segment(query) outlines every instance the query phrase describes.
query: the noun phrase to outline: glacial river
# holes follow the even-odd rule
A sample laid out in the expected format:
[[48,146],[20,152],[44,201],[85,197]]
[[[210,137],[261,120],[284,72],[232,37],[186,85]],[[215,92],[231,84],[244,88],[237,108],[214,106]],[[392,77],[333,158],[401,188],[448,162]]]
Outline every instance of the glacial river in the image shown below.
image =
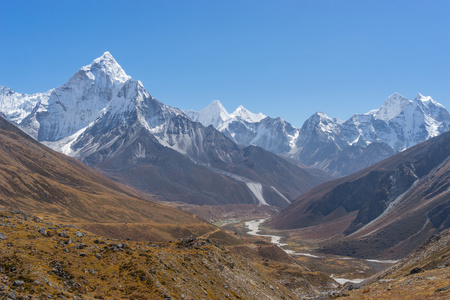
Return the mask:
[[[283,248],[288,245],[281,242],[281,236],[259,234],[259,226],[268,219],[256,219],[258,220],[253,220],[245,222],[245,224],[249,231],[247,232],[249,235],[267,237],[271,238],[271,243],[275,244],[278,246],[288,254],[291,255],[298,255],[311,257],[316,258],[325,258],[320,256],[314,255],[307,253],[295,252],[291,250]],[[348,282],[355,283],[359,283],[366,279],[350,279],[335,277],[332,274],[331,276],[334,280],[341,284]],[[366,259],[366,261],[370,262],[383,263],[387,263],[391,264],[397,262],[396,260],[384,260]],[[353,258],[347,257],[346,256],[338,259],[351,259]]]

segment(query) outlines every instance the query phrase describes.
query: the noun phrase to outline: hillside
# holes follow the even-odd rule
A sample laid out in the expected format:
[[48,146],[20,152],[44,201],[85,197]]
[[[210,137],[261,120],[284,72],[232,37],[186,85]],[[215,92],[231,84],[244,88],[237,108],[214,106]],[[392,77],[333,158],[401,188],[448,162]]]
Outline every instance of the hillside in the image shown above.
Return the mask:
[[450,228],[431,238],[398,263],[367,280],[360,288],[351,291],[346,299],[410,299],[448,299],[450,296]]
[[44,222],[36,217],[17,212],[0,211],[0,295],[2,299],[43,299],[131,299],[296,299],[296,296],[284,287],[268,277],[263,271],[240,256],[224,249],[208,239],[189,239],[178,242],[165,243],[135,242],[105,238],[76,228],[71,225],[60,225]]
[[37,215],[43,219],[80,224],[96,232],[124,238],[138,238],[142,240],[149,239],[159,241],[164,241],[192,234],[199,235],[216,229],[190,214],[176,209],[151,202],[151,196],[138,195],[135,191],[114,182],[76,160],[58,153],[35,141],[4,119],[0,118],[0,206],[10,209],[19,210]]
[[402,152],[357,173],[318,186],[292,203],[289,207],[271,220],[269,225],[278,229],[295,229],[304,232],[304,236],[319,243],[325,241],[321,250],[328,253],[370,258],[375,257],[402,257],[418,246],[432,235],[449,227],[448,212],[449,203],[448,191],[450,184],[450,131]]

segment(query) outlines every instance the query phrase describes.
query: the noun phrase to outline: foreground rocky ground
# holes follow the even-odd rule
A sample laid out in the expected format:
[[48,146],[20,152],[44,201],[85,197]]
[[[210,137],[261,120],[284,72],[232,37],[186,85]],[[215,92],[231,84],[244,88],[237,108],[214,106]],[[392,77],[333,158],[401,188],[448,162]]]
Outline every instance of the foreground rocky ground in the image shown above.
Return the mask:
[[346,284],[338,290],[336,283],[323,274],[297,263],[279,248],[265,241],[257,241],[252,244],[245,243],[219,230],[207,237],[195,238],[191,237],[167,243],[137,242],[103,237],[80,229],[72,225],[57,225],[20,212],[0,211],[0,299],[7,299],[302,299],[450,299],[450,229],[431,239],[400,262],[368,279],[364,284]]
[[295,295],[283,286],[270,279],[253,264],[242,257],[225,249],[209,239],[188,238],[182,241],[166,243],[133,242],[106,238],[83,231],[71,226],[43,222],[38,218],[18,212],[0,211],[0,298],[5,299],[165,299],[297,299]]
[[372,277],[361,287],[355,286],[345,286],[351,291],[342,293],[342,295],[347,295],[346,299],[450,299],[450,228],[436,235],[431,238],[421,246],[416,249],[409,255],[396,264]]
[[311,270],[297,262],[275,245],[260,240],[249,242],[238,235],[231,235],[218,228],[213,232],[197,238],[190,236],[176,241],[166,242],[132,241],[128,239],[119,239],[109,238],[91,233],[71,225],[58,225],[18,211],[0,210],[0,299],[11,299],[296,299],[322,297],[332,293],[339,285],[332,279],[323,273]]
[[359,289],[341,293],[340,295],[345,296],[341,299],[416,299],[450,299],[450,268],[447,267],[442,269],[437,269],[424,271],[417,274],[406,275],[401,277],[380,279],[375,282],[360,288]]

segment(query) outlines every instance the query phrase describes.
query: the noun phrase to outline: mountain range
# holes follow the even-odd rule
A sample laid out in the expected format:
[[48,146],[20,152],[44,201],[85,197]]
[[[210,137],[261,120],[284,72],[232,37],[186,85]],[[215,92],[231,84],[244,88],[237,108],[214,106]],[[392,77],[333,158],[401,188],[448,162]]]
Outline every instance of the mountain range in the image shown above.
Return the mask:
[[353,173],[392,155],[449,130],[450,126],[450,115],[446,108],[429,97],[420,94],[412,101],[397,93],[388,97],[380,108],[363,114],[354,114],[350,119],[343,121],[329,117],[324,113],[318,112],[311,116],[300,128],[296,128],[281,118],[266,117],[262,114],[253,114],[241,106],[230,115],[219,101],[215,100],[206,108],[197,112],[188,111],[184,112],[194,120],[200,122],[206,126],[212,125],[236,143],[243,145],[255,145],[280,155],[297,160],[306,165],[322,169],[333,175],[339,176]]
[[[80,70],[63,85],[47,92],[30,95],[17,93],[6,87],[0,86],[0,110],[6,118],[34,138],[53,149],[73,157],[95,168],[114,180],[163,197],[168,200],[199,204],[229,204],[240,203],[263,204],[285,207],[295,198],[331,177],[323,173],[312,172],[291,163],[273,153],[254,146],[241,147],[211,126],[206,127],[192,120],[182,111],[164,104],[152,97],[145,89],[142,83],[129,77],[108,51]],[[257,121],[262,115],[246,115],[246,110],[238,111],[235,118]]]

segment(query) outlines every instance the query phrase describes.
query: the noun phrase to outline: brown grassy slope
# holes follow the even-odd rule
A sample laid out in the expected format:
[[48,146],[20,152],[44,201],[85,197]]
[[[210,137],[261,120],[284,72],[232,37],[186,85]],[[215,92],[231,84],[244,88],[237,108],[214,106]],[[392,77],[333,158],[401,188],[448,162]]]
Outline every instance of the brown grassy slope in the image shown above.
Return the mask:
[[421,246],[417,248],[409,255],[394,265],[369,279],[366,284],[357,290],[352,290],[349,297],[344,299],[450,299],[450,229],[448,229],[431,238]]
[[[296,299],[295,295],[281,285],[269,278],[256,267],[240,256],[218,247],[208,239],[193,239],[185,242],[161,243],[134,242],[108,239],[68,226],[47,223],[27,215],[0,211],[0,233],[5,235],[0,240],[0,298],[27,299],[154,299]],[[46,232],[38,232],[45,227]]]
[[[125,237],[122,229],[115,225],[127,223],[129,238],[165,240],[197,234],[203,234],[207,231],[216,229],[191,215],[173,208],[150,202],[138,195],[135,191],[116,183],[76,160],[54,151],[35,141],[5,120],[0,117],[0,206],[32,213],[41,217],[61,222],[81,224],[88,226],[90,230],[109,235]],[[144,227],[146,234],[142,236],[142,228],[137,227]]]

